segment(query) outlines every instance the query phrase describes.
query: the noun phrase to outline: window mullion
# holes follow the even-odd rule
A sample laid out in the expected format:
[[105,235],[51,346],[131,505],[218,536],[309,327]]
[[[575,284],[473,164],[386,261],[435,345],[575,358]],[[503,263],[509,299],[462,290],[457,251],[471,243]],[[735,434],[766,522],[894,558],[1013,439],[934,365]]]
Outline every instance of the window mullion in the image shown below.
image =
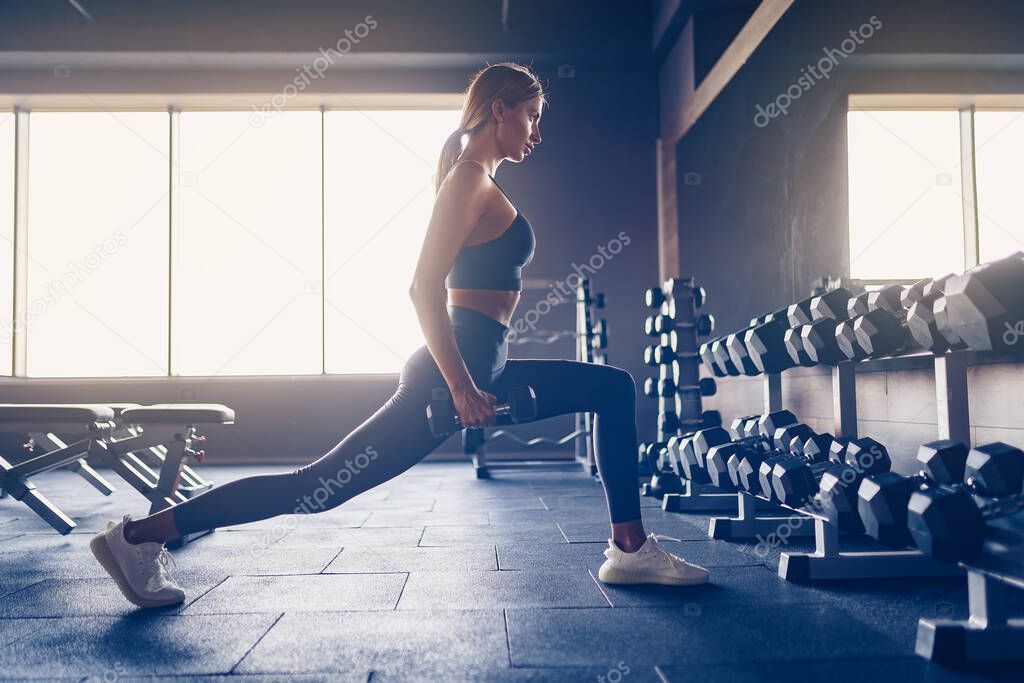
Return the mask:
[[19,324],[19,321],[27,321],[28,305],[28,227],[29,135],[30,115],[27,111],[15,109],[15,133],[14,262],[14,292],[12,326],[12,377],[27,377],[27,324]]
[[972,105],[960,110],[960,150],[961,166],[964,254],[965,268],[971,268],[979,263],[979,245],[978,196],[977,192],[974,123],[975,107]]

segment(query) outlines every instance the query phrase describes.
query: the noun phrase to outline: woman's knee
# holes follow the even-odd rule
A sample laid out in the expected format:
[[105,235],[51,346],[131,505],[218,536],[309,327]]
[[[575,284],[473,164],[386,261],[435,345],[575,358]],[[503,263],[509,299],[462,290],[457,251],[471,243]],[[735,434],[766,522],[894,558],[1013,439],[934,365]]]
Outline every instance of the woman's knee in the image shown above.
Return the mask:
[[634,406],[636,399],[636,388],[634,379],[628,371],[614,366],[602,366],[605,370],[602,385],[602,392],[605,398],[615,405],[625,405]]

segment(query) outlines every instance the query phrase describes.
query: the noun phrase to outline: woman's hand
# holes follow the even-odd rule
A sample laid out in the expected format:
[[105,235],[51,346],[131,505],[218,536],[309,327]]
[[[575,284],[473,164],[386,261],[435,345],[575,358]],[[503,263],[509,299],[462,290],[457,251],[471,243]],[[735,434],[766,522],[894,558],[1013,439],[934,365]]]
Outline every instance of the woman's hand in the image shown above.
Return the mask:
[[497,397],[489,393],[481,390],[474,384],[464,389],[452,393],[452,397],[455,411],[464,427],[490,426],[495,424],[495,414],[494,405]]

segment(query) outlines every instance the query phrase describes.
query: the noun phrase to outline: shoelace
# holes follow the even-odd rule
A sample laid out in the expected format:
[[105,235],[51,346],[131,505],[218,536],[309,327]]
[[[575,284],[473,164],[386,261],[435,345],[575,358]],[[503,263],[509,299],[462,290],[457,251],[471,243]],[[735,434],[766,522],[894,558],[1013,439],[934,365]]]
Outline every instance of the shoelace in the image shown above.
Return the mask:
[[172,565],[177,568],[176,562],[171,554],[167,551],[165,547],[161,545],[158,550],[152,553],[152,558],[158,563],[160,576],[168,580],[172,580],[168,566]]

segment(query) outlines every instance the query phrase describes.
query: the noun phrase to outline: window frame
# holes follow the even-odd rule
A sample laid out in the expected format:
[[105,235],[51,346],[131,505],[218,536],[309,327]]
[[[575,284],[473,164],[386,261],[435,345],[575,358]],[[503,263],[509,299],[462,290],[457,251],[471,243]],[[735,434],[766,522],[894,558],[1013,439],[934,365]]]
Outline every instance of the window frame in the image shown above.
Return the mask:
[[[959,140],[962,163],[961,176],[961,188],[963,219],[964,271],[980,264],[980,223],[979,219],[975,137],[975,117],[978,111],[1024,111],[1024,94],[984,95],[902,94],[851,94],[848,98],[847,113],[854,111],[876,111],[881,110],[914,111],[956,110],[959,114]],[[899,284],[912,284],[916,280],[903,278],[860,279],[866,285]],[[849,241],[850,226],[847,222],[847,245]],[[846,171],[849,172],[849,156],[846,157]],[[849,252],[846,260],[848,269],[850,257]],[[849,203],[849,187],[846,197]]]
[[[148,96],[115,95],[77,96],[43,95],[33,98],[37,104],[30,108],[15,105],[2,107],[2,111],[14,114],[14,230],[12,348],[12,373],[3,377],[27,378],[27,335],[14,324],[28,310],[27,274],[28,256],[23,247],[28,241],[28,195],[29,131],[32,113],[54,112],[71,113],[102,112],[113,114],[124,112],[160,112],[168,115],[169,152],[167,170],[167,187],[169,195],[168,239],[168,374],[143,378],[148,379],[194,377],[174,373],[173,354],[174,323],[172,301],[174,294],[173,241],[180,216],[179,205],[180,180],[175,170],[180,160],[180,116],[182,112],[207,111],[249,112],[281,93],[269,93],[240,96],[227,94],[221,96],[199,95],[179,98],[180,106],[169,106]],[[276,111],[280,113],[299,111],[316,111],[320,113],[321,139],[321,246],[325,241],[324,188],[324,129],[327,112],[345,110],[461,110],[463,97],[461,93],[437,93],[359,93],[327,96],[314,103],[303,96]],[[326,366],[325,288],[321,288],[321,341],[320,376],[374,376],[382,373],[327,373]],[[30,377],[34,379],[80,380],[85,379],[117,379],[83,375],[71,377]],[[318,376],[311,373],[297,375],[263,375],[229,374],[231,378],[287,376]],[[326,263],[326,251],[321,247],[321,277]]]

